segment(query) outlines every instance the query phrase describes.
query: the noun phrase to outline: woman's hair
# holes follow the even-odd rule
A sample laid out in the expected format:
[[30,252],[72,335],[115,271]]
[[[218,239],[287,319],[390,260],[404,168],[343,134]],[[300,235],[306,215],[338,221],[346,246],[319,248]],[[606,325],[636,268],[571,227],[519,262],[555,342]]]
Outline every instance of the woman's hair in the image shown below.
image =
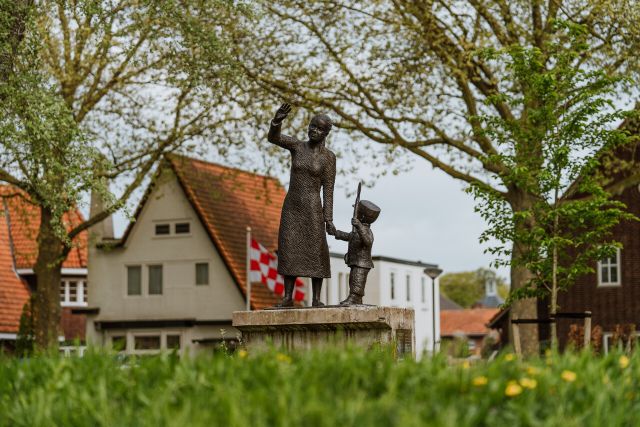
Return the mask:
[[333,122],[329,116],[325,114],[316,114],[312,119],[312,121],[317,120],[321,120],[327,124],[328,124],[328,127],[330,131],[333,125]]

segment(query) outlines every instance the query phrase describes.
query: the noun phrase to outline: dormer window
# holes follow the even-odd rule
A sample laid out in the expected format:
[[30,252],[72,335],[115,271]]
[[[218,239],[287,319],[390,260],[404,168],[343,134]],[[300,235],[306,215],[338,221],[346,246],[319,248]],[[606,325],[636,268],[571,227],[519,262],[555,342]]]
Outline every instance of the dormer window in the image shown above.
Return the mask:
[[170,224],[164,223],[162,224],[156,224],[155,227],[155,235],[169,235],[170,233]]
[[175,223],[175,234],[189,234],[190,232],[190,223],[188,222],[183,222],[179,223]]

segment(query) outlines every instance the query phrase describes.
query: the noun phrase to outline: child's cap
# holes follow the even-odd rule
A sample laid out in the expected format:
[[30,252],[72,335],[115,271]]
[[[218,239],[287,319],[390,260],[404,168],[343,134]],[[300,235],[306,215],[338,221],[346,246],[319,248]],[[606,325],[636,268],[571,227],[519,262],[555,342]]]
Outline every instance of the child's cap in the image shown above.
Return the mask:
[[372,224],[378,217],[381,211],[381,210],[377,205],[370,201],[366,200],[361,200],[358,205],[358,218],[363,222],[367,224]]

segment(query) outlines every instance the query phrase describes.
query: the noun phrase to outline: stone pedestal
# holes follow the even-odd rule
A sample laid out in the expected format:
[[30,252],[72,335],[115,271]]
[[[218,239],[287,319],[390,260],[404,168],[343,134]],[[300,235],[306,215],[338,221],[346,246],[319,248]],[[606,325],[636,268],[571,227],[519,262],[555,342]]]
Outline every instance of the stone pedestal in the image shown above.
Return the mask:
[[238,311],[233,313],[233,326],[241,331],[243,344],[250,350],[266,349],[271,346],[288,350],[303,350],[328,346],[342,346],[350,344],[368,348],[375,344],[392,344],[396,345],[398,355],[408,354],[415,355],[414,310],[405,308],[366,306],[346,307],[334,306],[319,308],[300,308],[276,310],[248,311]]

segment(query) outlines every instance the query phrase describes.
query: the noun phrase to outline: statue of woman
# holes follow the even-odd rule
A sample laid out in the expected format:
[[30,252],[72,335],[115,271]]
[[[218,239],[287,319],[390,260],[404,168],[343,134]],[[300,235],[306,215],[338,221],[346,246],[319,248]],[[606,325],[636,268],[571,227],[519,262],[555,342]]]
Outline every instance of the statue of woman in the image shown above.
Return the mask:
[[[323,279],[330,277],[330,268],[329,253],[325,231],[332,235],[336,232],[332,221],[333,213],[333,196],[336,168],[335,154],[325,147],[325,140],[332,127],[332,121],[327,115],[321,114],[314,116],[308,127],[308,141],[301,141],[293,137],[281,134],[281,124],[291,110],[291,105],[284,103],[277,111],[272,121],[268,135],[268,141],[290,151],[292,159],[289,189],[283,204],[278,239],[278,272],[284,277],[285,291],[280,307],[293,307],[293,294],[296,277],[310,277],[312,281],[312,306],[321,306],[320,297]],[[323,191],[322,203],[320,196],[321,187]]]

